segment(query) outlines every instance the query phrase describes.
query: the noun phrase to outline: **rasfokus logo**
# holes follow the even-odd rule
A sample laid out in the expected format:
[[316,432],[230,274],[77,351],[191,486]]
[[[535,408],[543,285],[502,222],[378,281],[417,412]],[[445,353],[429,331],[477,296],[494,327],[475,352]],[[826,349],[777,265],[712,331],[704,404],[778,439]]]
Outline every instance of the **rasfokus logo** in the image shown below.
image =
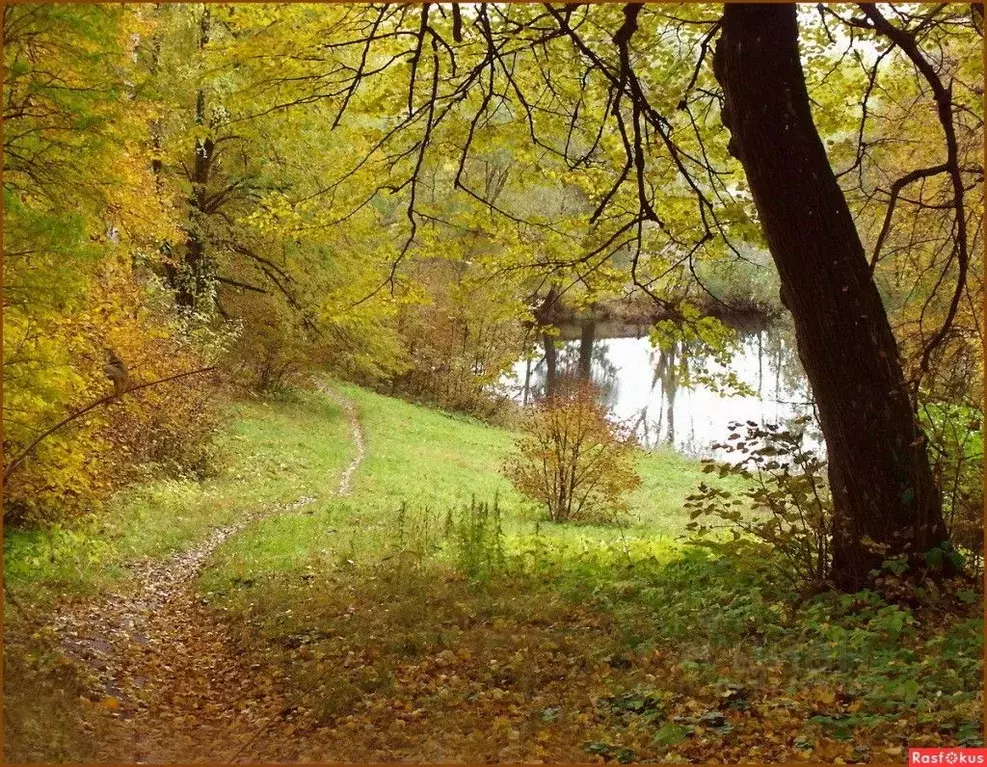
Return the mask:
[[911,748],[909,752],[909,764],[916,765],[945,765],[949,767],[964,765],[987,765],[987,748]]

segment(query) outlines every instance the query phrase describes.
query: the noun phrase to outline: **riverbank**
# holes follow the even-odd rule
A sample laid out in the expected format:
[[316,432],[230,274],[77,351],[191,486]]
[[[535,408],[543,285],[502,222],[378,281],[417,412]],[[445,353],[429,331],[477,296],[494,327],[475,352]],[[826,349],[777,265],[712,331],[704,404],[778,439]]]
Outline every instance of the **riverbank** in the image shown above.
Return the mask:
[[[596,325],[596,336],[600,338],[638,336],[645,336],[656,323],[663,321],[675,321],[679,319],[672,311],[658,304],[641,292],[636,292],[624,297],[597,302],[589,310],[579,310],[560,304],[551,317],[560,330],[560,338],[564,340],[580,340],[580,326],[587,321],[594,321]],[[766,303],[756,299],[733,300],[728,304],[719,302],[706,294],[700,294],[691,300],[702,316],[718,319],[727,325],[747,332],[755,332],[778,320],[783,313],[780,304]]]

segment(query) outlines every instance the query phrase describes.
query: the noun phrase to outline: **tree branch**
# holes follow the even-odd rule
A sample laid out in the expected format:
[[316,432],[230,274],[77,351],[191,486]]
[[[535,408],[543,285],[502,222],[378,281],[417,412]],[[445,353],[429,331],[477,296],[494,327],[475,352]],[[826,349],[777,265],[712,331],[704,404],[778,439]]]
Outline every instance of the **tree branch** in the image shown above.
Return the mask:
[[[41,442],[66,425],[99,406],[117,398],[117,393],[111,393],[70,414],[54,425],[40,434],[31,444],[14,459],[10,463],[4,472],[0,486],[5,486],[10,476],[22,465],[25,458],[33,452]],[[131,386],[123,394],[128,394],[146,388],[193,375],[214,370],[215,365],[180,373],[160,379]]]

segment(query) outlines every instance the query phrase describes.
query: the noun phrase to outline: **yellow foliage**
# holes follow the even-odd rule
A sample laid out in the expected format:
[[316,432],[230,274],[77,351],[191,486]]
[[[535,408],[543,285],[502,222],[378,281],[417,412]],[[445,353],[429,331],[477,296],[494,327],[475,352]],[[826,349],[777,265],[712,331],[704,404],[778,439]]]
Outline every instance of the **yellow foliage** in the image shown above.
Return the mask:
[[611,519],[627,508],[626,495],[641,483],[634,466],[635,442],[618,425],[608,420],[606,407],[598,401],[590,383],[571,387],[539,403],[527,420],[517,446],[519,455],[509,460],[504,472],[521,493],[545,505],[552,521]]
[[[168,301],[163,295],[157,298],[119,257],[107,260],[88,291],[82,308],[50,318],[9,311],[5,319],[4,398],[5,410],[5,471],[40,434],[70,414],[111,393],[113,389],[103,370],[109,348],[127,365],[132,385],[207,366],[202,352],[184,339],[187,329],[167,317]],[[143,472],[201,472],[206,468],[209,438],[216,424],[214,385],[205,374],[134,391],[96,408],[43,439],[10,477],[5,489],[5,516],[43,522],[93,511],[110,492]]]

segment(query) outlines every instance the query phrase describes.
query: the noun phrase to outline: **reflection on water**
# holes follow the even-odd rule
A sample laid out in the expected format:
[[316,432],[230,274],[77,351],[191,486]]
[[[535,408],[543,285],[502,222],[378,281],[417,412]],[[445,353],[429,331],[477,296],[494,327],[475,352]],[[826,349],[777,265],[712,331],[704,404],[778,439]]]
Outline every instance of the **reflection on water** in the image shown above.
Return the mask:
[[[585,328],[563,329],[562,338],[576,336],[576,340],[558,340],[555,357],[556,379],[574,378],[587,367],[616,419],[628,421],[644,446],[671,445],[680,452],[698,457],[726,457],[711,446],[727,439],[732,421],[785,424],[794,417],[813,414],[809,387],[794,348],[790,330],[776,325],[757,330],[740,331],[740,344],[727,367],[681,343],[669,350],[654,349],[646,335],[607,337],[597,328],[594,339],[588,343]],[[549,382],[544,356],[535,360],[518,362],[506,384],[518,402],[529,404],[544,395]],[[816,429],[806,433],[807,444],[821,450],[822,438]],[[732,372],[743,391],[719,385]]]

